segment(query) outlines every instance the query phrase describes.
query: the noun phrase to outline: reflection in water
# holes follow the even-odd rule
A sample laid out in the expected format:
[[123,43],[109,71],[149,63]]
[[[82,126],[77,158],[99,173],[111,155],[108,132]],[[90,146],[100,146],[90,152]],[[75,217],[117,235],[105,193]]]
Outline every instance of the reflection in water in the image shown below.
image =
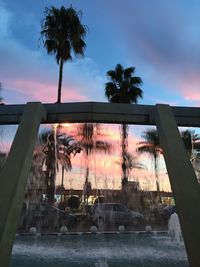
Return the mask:
[[[40,131],[39,140],[35,149],[34,155],[26,190],[21,219],[18,230],[20,232],[27,232],[32,227],[36,227],[38,232],[45,232],[58,231],[63,226],[67,226],[68,231],[90,231],[92,225],[96,227],[99,232],[101,224],[91,220],[90,214],[90,210],[94,204],[103,203],[123,204],[125,209],[129,210],[129,213],[136,212],[142,215],[144,219],[142,223],[136,223],[132,221],[127,225],[128,217],[123,219],[123,213],[120,220],[113,218],[109,224],[105,224],[107,216],[99,216],[96,221],[101,222],[105,231],[118,231],[119,226],[126,231],[131,231],[139,229],[144,230],[146,225],[154,226],[159,229],[167,229],[167,219],[162,216],[162,209],[164,205],[170,204],[171,199],[171,193],[163,193],[162,203],[159,203],[157,199],[154,166],[151,161],[150,157],[146,154],[138,154],[137,148],[141,138],[141,134],[136,126],[129,126],[129,135],[125,134],[125,148],[122,144],[122,136],[121,126],[117,125],[109,125],[85,123],[79,124],[53,125],[55,127],[44,127]],[[159,167],[157,171],[161,182],[163,172],[166,179],[166,170],[161,156],[157,159]],[[69,219],[75,216],[74,225],[71,225]],[[121,182],[126,175],[126,184],[122,186]],[[60,220],[61,214],[67,218]],[[161,190],[166,188],[161,183]],[[117,216],[112,211],[111,217]],[[35,210],[32,204],[37,204]],[[59,222],[59,225],[50,222]],[[123,132],[128,132],[126,127]],[[124,169],[122,172],[122,164]]]
[[79,124],[77,127],[76,134],[75,134],[78,140],[78,144],[82,150],[82,151],[84,155],[85,175],[85,179],[83,187],[84,205],[84,207],[89,204],[88,199],[91,193],[92,187],[92,185],[89,179],[90,162],[92,161],[92,157],[95,157],[96,152],[97,153],[102,153],[106,154],[111,152],[111,146],[109,142],[104,140],[103,138],[102,129],[101,125],[97,123],[86,123],[82,124]]
[[[171,243],[167,236],[153,236],[149,234],[145,237],[126,233],[130,231],[140,230],[144,231],[147,224],[153,230],[167,230],[168,217],[163,211],[164,207],[174,203],[171,192],[162,155],[157,157],[157,173],[159,177],[161,202],[157,199],[154,165],[150,156],[146,153],[137,154],[137,143],[142,142],[141,134],[145,129],[140,130],[135,126],[129,126],[129,134],[127,138],[126,154],[134,161],[129,170],[127,183],[123,191],[121,185],[122,175],[121,170],[123,162],[121,146],[121,134],[118,125],[97,125],[89,126],[90,131],[85,130],[86,138],[82,135],[80,130],[83,124],[68,125],[60,128],[59,137],[54,133],[52,138],[57,138],[54,145],[50,145],[51,139],[50,134],[43,145],[38,142],[34,155],[26,190],[24,204],[24,212],[18,228],[19,233],[29,232],[30,227],[35,227],[40,234],[46,233],[59,232],[62,226],[73,235],[58,235],[56,239],[52,236],[46,237],[34,235],[24,239],[17,238],[13,252],[12,267],[53,266],[124,266],[144,266],[179,266],[183,267],[188,266],[183,244]],[[136,225],[132,222],[126,226],[125,221],[116,224],[116,214],[111,213],[112,217],[105,226],[105,216],[97,219],[103,223],[103,229],[107,234],[99,234],[101,226],[92,221],[89,210],[100,203],[124,204],[124,209],[133,212],[137,212],[143,216],[144,220],[141,224]],[[55,188],[55,193],[50,204],[46,197],[48,193],[47,186],[47,167],[53,167],[54,171],[49,171],[49,176],[56,173]],[[80,153],[68,153],[64,144],[67,138],[72,138],[67,146],[76,144],[81,148]],[[47,151],[53,147],[54,159],[57,158],[57,162],[45,159]],[[65,168],[65,175],[63,175],[63,167],[68,156],[72,168]],[[77,235],[76,232],[93,232],[93,234],[83,235]],[[84,188],[85,182],[91,182],[91,188]],[[116,231],[116,235],[109,235],[111,231]],[[34,203],[39,208],[32,209]],[[57,147],[60,141],[61,147]],[[49,205],[51,208],[43,208]],[[47,150],[44,150],[46,144]],[[144,166],[139,168],[136,166]]]

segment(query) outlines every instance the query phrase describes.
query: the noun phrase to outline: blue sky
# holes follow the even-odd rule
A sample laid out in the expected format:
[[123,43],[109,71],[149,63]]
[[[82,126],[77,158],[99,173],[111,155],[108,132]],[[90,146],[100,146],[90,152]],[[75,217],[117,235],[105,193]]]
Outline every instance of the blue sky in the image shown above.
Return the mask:
[[9,0],[0,0],[0,80],[4,86],[2,94],[6,104],[23,103],[30,101],[56,102],[58,73],[58,66],[53,56],[48,56],[46,52],[38,42],[40,35],[40,25],[45,7],[55,6],[59,8],[62,4],[67,7],[71,4],[78,10],[83,10],[82,23],[88,26],[89,30],[86,39],[87,47],[85,53],[85,58],[66,63],[64,67],[63,93],[62,102],[90,101],[108,102],[104,95],[104,86],[106,81],[106,72],[114,67],[119,63],[125,67],[136,66],[136,75],[141,77],[143,81],[144,98],[139,103],[144,104],[167,103],[182,106],[199,106],[200,100],[199,88],[200,84],[200,2],[192,0],[170,0],[166,1],[156,0],[126,0],[122,1],[110,0],[65,1],[35,0],[21,0],[17,1]]

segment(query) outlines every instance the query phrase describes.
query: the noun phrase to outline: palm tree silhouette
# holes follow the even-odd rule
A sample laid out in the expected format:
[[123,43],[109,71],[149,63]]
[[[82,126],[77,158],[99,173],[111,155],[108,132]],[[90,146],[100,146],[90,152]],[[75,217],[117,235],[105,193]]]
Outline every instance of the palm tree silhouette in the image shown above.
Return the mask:
[[142,136],[143,137],[145,141],[142,141],[138,143],[138,146],[137,151],[141,153],[145,153],[144,152],[148,153],[153,157],[154,161],[154,166],[156,181],[156,186],[159,199],[160,197],[160,187],[159,183],[158,166],[158,162],[159,156],[163,154],[163,149],[161,148],[158,135],[157,130],[151,129],[149,129],[145,131]]
[[45,168],[45,182],[47,190],[47,197],[48,201],[52,203],[54,202],[55,184],[56,175],[56,171],[59,170],[59,166],[61,166],[62,176],[62,180],[61,185],[63,188],[64,176],[64,171],[70,171],[72,168],[71,159],[71,155],[75,155],[81,152],[81,148],[80,148],[75,140],[72,136],[68,136],[64,133],[60,132],[58,128],[58,131],[57,131],[53,130],[46,130],[40,133],[39,138],[43,153],[43,159],[42,164]]
[[55,55],[56,60],[59,65],[59,75],[58,88],[57,103],[61,103],[61,94],[63,71],[63,66],[65,62],[72,59],[72,51],[75,56],[79,55],[84,56],[84,50],[86,46],[84,40],[86,33],[86,26],[81,24],[81,18],[82,14],[81,11],[78,12],[70,6],[68,9],[63,6],[62,5],[60,9],[53,6],[50,8],[46,8],[44,13],[45,17],[41,24],[41,32],[40,32],[44,47],[46,48],[48,54],[52,54]]
[[[135,72],[135,68],[131,67],[124,69],[121,64],[117,64],[114,70],[107,71],[107,76],[110,81],[106,83],[105,88],[105,95],[110,103],[126,103],[128,104],[137,103],[138,99],[143,97],[143,91],[138,87],[142,85],[142,80],[140,77],[134,76]],[[128,134],[128,125],[122,123],[122,137],[121,142],[122,152],[121,157],[122,155],[122,189],[126,187],[128,181],[127,164],[128,160],[127,157],[128,153],[127,150],[128,144],[127,140]]]

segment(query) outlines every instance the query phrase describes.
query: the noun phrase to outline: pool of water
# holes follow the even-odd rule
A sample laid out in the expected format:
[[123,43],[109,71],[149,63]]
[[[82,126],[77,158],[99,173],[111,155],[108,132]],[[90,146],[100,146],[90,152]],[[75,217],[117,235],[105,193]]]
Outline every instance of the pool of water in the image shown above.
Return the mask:
[[163,235],[157,234],[158,235],[136,233],[128,234],[123,233],[119,234],[86,234],[45,236],[20,236],[16,237],[12,255],[11,267],[33,267],[37,266],[42,267],[105,267],[167,267],[189,267],[185,250],[184,243],[179,243],[171,242],[166,234],[161,234]]

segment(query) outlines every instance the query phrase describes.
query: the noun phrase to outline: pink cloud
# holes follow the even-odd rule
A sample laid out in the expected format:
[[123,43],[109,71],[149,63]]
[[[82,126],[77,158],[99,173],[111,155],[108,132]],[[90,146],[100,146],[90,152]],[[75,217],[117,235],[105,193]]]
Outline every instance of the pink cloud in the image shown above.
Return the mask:
[[[24,94],[28,96],[29,100],[38,100],[42,102],[56,102],[57,98],[57,86],[51,85],[53,84],[43,83],[38,81],[28,80],[24,80],[21,79],[17,80],[9,81],[9,86],[11,86],[16,91]],[[82,101],[87,101],[87,97],[86,97],[79,93],[79,89],[71,87],[69,88],[63,86],[62,91],[62,100],[63,102]]]
[[192,74],[194,75],[190,75],[190,77],[184,78],[181,84],[180,85],[181,90],[186,100],[195,101],[200,101],[200,92],[199,94],[200,88],[200,80],[199,75],[198,75]]

